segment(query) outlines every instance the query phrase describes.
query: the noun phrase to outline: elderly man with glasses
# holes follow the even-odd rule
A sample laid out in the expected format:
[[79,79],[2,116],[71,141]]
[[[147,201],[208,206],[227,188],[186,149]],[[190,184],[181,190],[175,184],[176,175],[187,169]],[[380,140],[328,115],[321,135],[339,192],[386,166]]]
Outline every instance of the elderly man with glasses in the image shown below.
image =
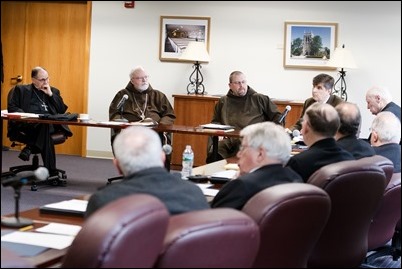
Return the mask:
[[[63,101],[60,92],[57,88],[50,86],[50,82],[48,72],[42,67],[38,66],[33,68],[31,72],[32,83],[24,85],[17,85],[10,91],[8,99],[8,112],[20,112],[40,114],[48,114],[52,115],[65,113],[68,107]],[[13,141],[18,141],[26,144],[26,146],[19,155],[19,158],[25,161],[29,160],[31,152],[34,148],[40,151],[42,158],[44,167],[48,169],[51,177],[57,175],[55,149],[51,136],[56,130],[60,130],[64,132],[66,136],[72,136],[70,129],[65,125],[37,124],[16,122],[10,121],[8,127],[8,132],[7,136]]]

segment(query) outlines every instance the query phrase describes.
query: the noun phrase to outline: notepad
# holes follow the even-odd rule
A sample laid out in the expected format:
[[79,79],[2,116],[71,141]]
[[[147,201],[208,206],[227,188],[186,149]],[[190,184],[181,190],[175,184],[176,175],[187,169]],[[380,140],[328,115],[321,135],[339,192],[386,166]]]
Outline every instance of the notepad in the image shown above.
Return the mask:
[[43,213],[69,214],[81,216],[84,216],[87,207],[88,201],[84,200],[75,199],[71,199],[71,200],[64,201],[56,203],[48,204],[41,207],[40,208],[40,212]]

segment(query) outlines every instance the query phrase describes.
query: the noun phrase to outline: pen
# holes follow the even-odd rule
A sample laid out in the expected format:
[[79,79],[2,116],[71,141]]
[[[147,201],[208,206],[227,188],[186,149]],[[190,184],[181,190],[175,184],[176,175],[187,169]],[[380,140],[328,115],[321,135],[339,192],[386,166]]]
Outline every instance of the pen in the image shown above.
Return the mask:
[[24,227],[23,227],[18,230],[20,231],[26,231],[34,228],[33,225],[29,225]]

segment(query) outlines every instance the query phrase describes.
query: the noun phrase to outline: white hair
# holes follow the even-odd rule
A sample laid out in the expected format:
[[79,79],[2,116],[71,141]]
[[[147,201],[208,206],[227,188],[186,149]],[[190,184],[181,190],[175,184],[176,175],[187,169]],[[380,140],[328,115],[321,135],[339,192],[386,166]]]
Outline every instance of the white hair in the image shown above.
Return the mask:
[[291,142],[289,134],[288,135],[283,127],[272,122],[263,122],[250,125],[246,127],[240,131],[240,135],[247,141],[248,145],[254,148],[261,148],[265,149],[266,155],[281,162],[282,164],[286,164],[290,157],[291,153]]
[[131,126],[124,129],[117,135],[113,143],[114,154],[119,163],[119,166],[124,176],[130,175],[141,170],[153,167],[161,167],[165,166],[161,157],[162,152],[162,144],[159,136],[154,130],[141,126]]
[[394,143],[399,143],[401,138],[401,124],[398,118],[391,112],[387,111],[379,112],[372,123],[371,130],[376,132],[379,140],[381,144]]

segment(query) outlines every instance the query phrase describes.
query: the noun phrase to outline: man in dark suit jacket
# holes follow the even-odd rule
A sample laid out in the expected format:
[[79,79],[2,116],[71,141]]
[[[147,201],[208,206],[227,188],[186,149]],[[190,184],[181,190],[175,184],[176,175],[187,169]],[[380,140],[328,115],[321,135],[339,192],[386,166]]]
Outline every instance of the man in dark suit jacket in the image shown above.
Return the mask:
[[335,107],[336,111],[337,111],[340,118],[340,126],[335,136],[338,145],[349,152],[357,159],[372,156],[376,154],[374,150],[369,143],[364,140],[358,138],[361,124],[361,114],[359,109],[357,105],[352,103],[346,102],[342,102]]
[[290,159],[286,166],[291,168],[301,175],[304,181],[307,182],[310,176],[317,170],[326,165],[342,161],[355,159],[351,154],[337,145],[334,136],[340,125],[339,115],[333,106],[326,104],[315,103],[306,110],[303,120],[301,133],[303,134],[304,143],[310,148],[290,158]]
[[[392,97],[389,91],[386,87],[374,86],[369,89],[366,93],[366,99],[367,107],[373,115],[377,115],[379,113],[383,111],[387,111],[392,112],[401,122],[401,107],[396,104],[397,103],[392,102]],[[370,143],[371,133],[367,140]],[[399,141],[400,146],[402,141]]]
[[302,182],[301,177],[291,169],[283,167],[290,157],[291,151],[290,137],[285,131],[283,127],[272,122],[264,122],[247,126],[241,131],[242,143],[237,154],[239,159],[238,163],[240,170],[240,177],[225,184],[212,201],[211,207],[229,207],[241,210],[245,204],[252,196],[266,188],[279,184],[294,182]]
[[108,185],[102,189],[97,191],[90,197],[86,211],[86,218],[94,212],[108,203],[124,196],[139,193],[144,193],[152,195],[160,199],[171,214],[179,214],[194,210],[200,210],[209,208],[207,201],[200,188],[190,181],[186,181],[169,173],[164,167],[165,157],[159,136],[154,130],[141,126],[131,126],[121,131],[116,137],[113,143],[114,154],[115,156],[114,163],[118,170],[124,177],[122,181]]
[[401,146],[402,145],[398,144],[401,138],[401,124],[397,117],[392,112],[388,111],[384,111],[377,114],[371,125],[371,139],[370,141],[376,153],[385,157],[389,159],[393,162],[394,166],[394,173],[401,173]]
[[340,97],[331,94],[332,89],[334,85],[334,78],[327,74],[322,73],[314,77],[313,80],[312,97],[308,98],[304,103],[303,108],[301,115],[299,119],[293,126],[289,128],[290,132],[296,129],[300,131],[302,127],[302,123],[303,117],[308,107],[317,102],[320,103],[326,103],[331,105],[334,107],[344,101]]
[[[8,112],[20,112],[40,114],[62,114],[66,112],[68,107],[63,101],[58,89],[50,86],[48,73],[43,67],[34,67],[31,72],[32,84],[22,85],[16,85],[10,92],[8,100]],[[24,143],[27,145],[21,152],[19,156],[23,161],[28,161],[33,147],[37,148],[41,153],[44,166],[49,170],[50,176],[57,175],[55,150],[51,134],[60,128],[65,132],[66,136],[72,136],[70,129],[65,125],[34,124],[28,123],[23,123],[15,121],[9,121],[7,136],[12,140]]]

